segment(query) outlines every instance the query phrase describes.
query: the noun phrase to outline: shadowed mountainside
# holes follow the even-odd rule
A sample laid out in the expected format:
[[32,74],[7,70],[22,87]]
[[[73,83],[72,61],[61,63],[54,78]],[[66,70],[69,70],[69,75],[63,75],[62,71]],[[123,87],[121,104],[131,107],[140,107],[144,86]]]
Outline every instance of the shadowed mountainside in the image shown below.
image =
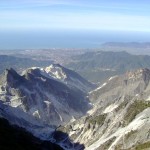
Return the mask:
[[35,137],[30,133],[24,130],[24,129],[13,125],[13,126],[9,124],[7,120],[0,118],[0,149],[3,150],[14,150],[12,149],[19,150],[64,150],[61,147],[55,144],[48,141],[43,141],[38,138]]
[[[67,134],[60,131],[55,131],[53,134],[54,143],[53,143],[49,141],[44,141],[38,138],[33,136],[32,134],[28,132],[23,128],[21,128],[15,125],[10,125],[6,119],[0,118],[0,149],[3,150],[8,150],[12,149],[19,150],[58,150],[69,149],[82,150],[84,149],[84,145],[79,143],[73,143],[69,138]],[[64,141],[63,142],[63,143],[60,142]],[[59,145],[60,143],[61,147]]]

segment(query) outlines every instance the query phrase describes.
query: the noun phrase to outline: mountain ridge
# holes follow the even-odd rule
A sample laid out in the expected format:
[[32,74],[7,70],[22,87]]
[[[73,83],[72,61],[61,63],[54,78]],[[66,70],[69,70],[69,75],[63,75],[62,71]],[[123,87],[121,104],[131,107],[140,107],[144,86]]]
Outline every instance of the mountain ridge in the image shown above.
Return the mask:
[[25,69],[29,68],[30,67],[36,66],[40,67],[44,67],[48,66],[48,65],[53,63],[53,61],[51,60],[45,60],[47,61],[41,60],[35,60],[31,58],[21,57],[13,55],[10,55],[6,53],[7,54],[1,55],[0,56],[0,73],[3,73],[6,68],[14,68],[16,70],[21,72],[22,71]]
[[150,64],[150,56],[146,55],[136,55],[130,54],[124,51],[119,52],[105,51],[98,51],[94,52],[88,52],[84,54],[73,57],[73,62],[70,63],[66,66],[71,69],[74,70],[83,76],[87,79],[94,82],[103,82],[108,78],[112,76],[123,74],[127,71],[132,71],[141,68],[149,68]]
[[[112,76],[99,86],[95,88],[87,81],[88,88],[84,90],[85,86],[75,86],[73,81],[78,82],[78,80],[84,85],[86,80],[83,80],[77,76],[72,75],[72,71],[67,72],[64,68],[56,64],[50,66],[47,68],[29,68],[20,75],[14,69],[7,69],[0,77],[0,116],[8,120],[13,124],[15,124],[25,128],[36,136],[42,139],[47,139],[56,143],[67,149],[76,149],[80,150],[84,149],[89,150],[116,150],[125,149],[129,150],[132,148],[143,147],[144,143],[148,145],[150,138],[149,128],[150,120],[149,113],[150,115],[150,69],[146,68],[138,69],[134,71],[128,71],[121,75]],[[74,143],[82,143],[80,144],[72,144]]]
[[90,100],[93,105],[93,109],[90,110],[88,115],[81,118],[65,126],[59,128],[59,130],[67,133],[71,139],[75,141],[79,141],[85,145],[85,150],[116,150],[125,149],[129,150],[133,148],[133,150],[139,147],[143,147],[144,143],[148,143],[150,141],[149,130],[150,119],[149,115],[150,109],[150,82],[149,84],[150,78],[150,69],[138,69],[138,70],[130,72],[125,73],[124,75],[112,77],[106,81],[106,84],[102,85],[90,93]]
[[[22,120],[24,124],[28,124],[26,129],[28,130],[36,135],[44,138],[44,133],[49,134],[55,130],[55,126],[66,123],[83,115],[92,107],[89,103],[87,96],[87,91],[93,88],[93,84],[90,83],[75,73],[71,76],[72,71],[68,72],[71,74],[66,73],[68,77],[66,82],[60,79],[57,79],[45,72],[43,68],[30,68],[25,71],[20,75],[13,69],[7,69],[0,77],[0,101],[1,101],[0,105],[2,110],[1,113],[3,118],[10,119],[12,123],[25,127],[21,121]],[[41,128],[41,132],[37,133],[37,131],[33,126]],[[77,81],[81,83],[79,86],[74,86]],[[61,67],[60,65],[53,66]],[[73,78],[75,80],[69,80]]]

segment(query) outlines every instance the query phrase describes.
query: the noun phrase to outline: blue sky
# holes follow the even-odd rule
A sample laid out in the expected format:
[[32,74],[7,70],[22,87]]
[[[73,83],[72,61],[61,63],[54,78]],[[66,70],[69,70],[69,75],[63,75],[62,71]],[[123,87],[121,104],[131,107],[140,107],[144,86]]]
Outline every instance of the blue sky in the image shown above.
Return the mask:
[[69,29],[74,30],[78,29],[95,30],[103,30],[136,31],[143,31],[150,32],[150,0],[0,0],[0,30],[27,30],[31,29],[38,30]]

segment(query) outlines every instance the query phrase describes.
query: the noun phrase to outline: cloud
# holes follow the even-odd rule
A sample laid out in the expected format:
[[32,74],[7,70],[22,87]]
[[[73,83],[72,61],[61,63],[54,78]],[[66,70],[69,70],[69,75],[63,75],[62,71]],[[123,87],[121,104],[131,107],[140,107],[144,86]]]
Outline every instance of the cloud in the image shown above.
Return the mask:
[[35,7],[33,8],[40,7],[44,7],[58,5],[69,5],[73,4],[71,1],[67,0],[28,0],[24,1],[18,0],[11,1],[7,0],[2,0],[0,4],[0,8],[5,9],[10,9],[11,7],[11,9],[15,8],[13,9],[22,8],[28,8]]
[[90,13],[90,14],[85,12],[81,13],[82,12],[75,12],[77,13],[72,12],[68,13],[69,12],[50,12],[44,11],[40,12],[28,11],[29,12],[20,10],[20,12],[16,11],[10,12],[6,11],[0,14],[0,27],[3,28],[11,28],[34,29],[44,29],[44,30],[56,28],[61,29],[80,29],[107,30],[129,30],[140,31],[145,30],[149,31],[150,21],[149,22],[149,17],[145,16],[133,15],[129,15],[123,14],[125,15],[114,13],[100,12]]
[[144,30],[149,31],[150,22],[149,20],[150,14],[146,12],[145,14],[145,8],[150,6],[144,7],[137,7],[132,8],[133,3],[120,2],[117,0],[115,2],[111,0],[105,1],[93,0],[95,1],[87,0],[30,0],[23,1],[19,0],[9,1],[7,0],[1,0],[0,7],[0,29],[12,29],[16,28],[23,29],[36,29],[40,28],[44,30],[45,29],[51,29],[55,28],[62,29],[66,28],[75,29],[79,29],[110,30],[135,30],[140,31]]

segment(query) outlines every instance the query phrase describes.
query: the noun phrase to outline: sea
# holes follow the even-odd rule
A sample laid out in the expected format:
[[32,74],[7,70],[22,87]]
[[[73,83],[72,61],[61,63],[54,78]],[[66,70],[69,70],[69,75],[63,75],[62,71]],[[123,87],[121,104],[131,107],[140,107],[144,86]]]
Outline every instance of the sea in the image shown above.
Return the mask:
[[47,30],[49,31],[43,30],[16,30],[0,31],[0,50],[11,49],[35,49],[60,48],[99,48],[103,43],[110,42],[150,42],[150,32],[121,31],[117,31],[91,30],[68,30],[64,29],[66,30]]

